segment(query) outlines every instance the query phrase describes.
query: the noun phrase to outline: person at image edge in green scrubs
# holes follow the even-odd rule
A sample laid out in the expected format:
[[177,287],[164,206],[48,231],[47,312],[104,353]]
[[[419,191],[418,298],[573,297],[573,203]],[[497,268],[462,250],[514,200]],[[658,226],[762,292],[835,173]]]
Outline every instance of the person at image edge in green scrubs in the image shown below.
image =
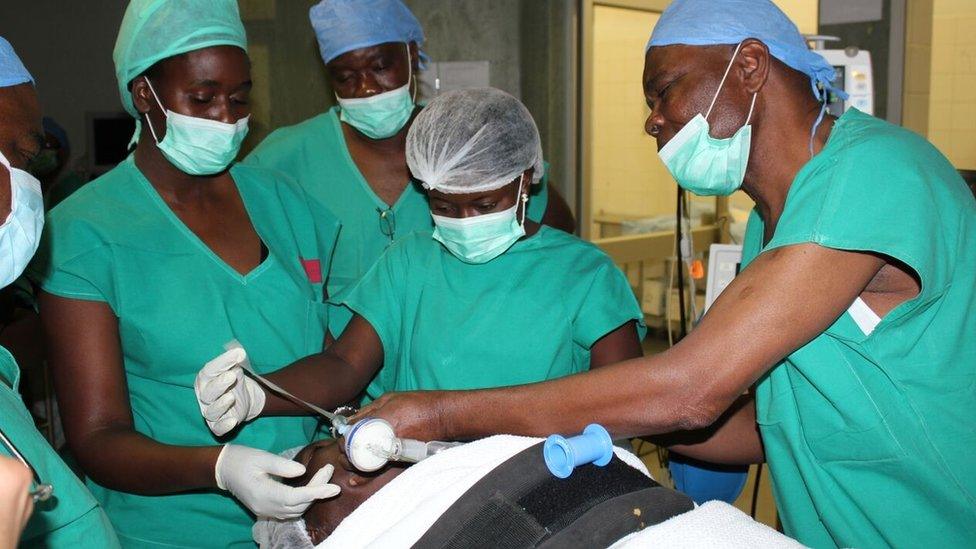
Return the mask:
[[[95,547],[100,549],[118,547],[119,543],[107,517],[90,492],[59,456],[39,432],[18,391],[21,370],[9,352],[0,346],[0,455],[24,461],[34,479],[30,489],[37,490],[48,484],[53,490],[49,498],[37,500],[20,540],[23,545],[56,548]],[[33,158],[40,152],[43,142],[40,107],[32,78],[8,42],[0,36],[0,220],[0,288],[9,285],[21,274],[37,247],[44,221],[43,201],[39,181],[25,170]]]
[[327,470],[303,487],[286,487],[279,479],[304,474],[304,466],[276,455],[282,450],[308,444],[318,424],[314,418],[280,417],[258,419],[245,431],[215,438],[200,419],[192,385],[199,366],[235,338],[248,348],[254,368],[261,371],[322,350],[327,326],[323,284],[337,232],[335,218],[309,210],[307,195],[286,176],[265,169],[232,163],[248,128],[250,73],[243,27],[235,0],[134,0],[125,11],[114,54],[123,106],[139,120],[136,151],[111,171],[79,190],[52,210],[42,248],[30,271],[42,286],[40,306],[66,436],[72,452],[125,547],[252,547],[253,514],[282,518],[299,516],[312,501],[338,494]]

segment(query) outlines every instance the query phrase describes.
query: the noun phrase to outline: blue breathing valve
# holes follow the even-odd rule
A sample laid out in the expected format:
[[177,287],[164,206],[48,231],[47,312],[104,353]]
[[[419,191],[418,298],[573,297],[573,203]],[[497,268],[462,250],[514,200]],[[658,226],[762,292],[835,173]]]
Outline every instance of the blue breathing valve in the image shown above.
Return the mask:
[[547,438],[543,447],[544,460],[551,473],[558,478],[568,478],[577,466],[592,463],[601,467],[607,465],[613,457],[613,441],[605,428],[597,424],[590,424],[584,429],[583,434],[568,438],[558,435],[552,435]]

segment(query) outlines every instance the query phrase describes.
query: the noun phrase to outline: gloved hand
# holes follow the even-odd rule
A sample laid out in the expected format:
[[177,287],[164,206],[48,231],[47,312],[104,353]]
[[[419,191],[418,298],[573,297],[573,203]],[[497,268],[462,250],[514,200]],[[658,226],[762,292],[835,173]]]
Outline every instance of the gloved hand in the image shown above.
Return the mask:
[[331,464],[319,470],[304,487],[290,487],[280,482],[279,478],[292,478],[304,475],[306,467],[300,463],[265,451],[238,445],[225,445],[216,462],[215,475],[218,487],[231,493],[242,503],[258,516],[285,519],[298,518],[316,500],[334,497],[340,493],[340,487],[330,483],[334,468]]
[[246,359],[246,352],[241,348],[235,348],[227,351],[210,361],[199,371],[194,383],[194,387],[201,413],[212,432],[218,436],[222,436],[243,422],[256,418],[265,406],[266,395],[258,383],[245,375],[240,363]]

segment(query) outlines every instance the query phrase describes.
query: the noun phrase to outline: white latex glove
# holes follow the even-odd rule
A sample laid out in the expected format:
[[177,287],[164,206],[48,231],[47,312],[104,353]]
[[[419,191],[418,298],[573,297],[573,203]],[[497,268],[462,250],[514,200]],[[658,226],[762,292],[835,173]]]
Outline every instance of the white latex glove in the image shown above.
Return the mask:
[[195,380],[194,387],[201,413],[212,432],[220,437],[243,422],[248,421],[258,416],[265,406],[266,395],[260,385],[244,373],[240,363],[246,359],[246,352],[241,348],[235,348],[225,352],[207,363],[199,372]]
[[280,482],[279,478],[294,478],[304,474],[307,467],[297,462],[265,451],[238,445],[225,445],[216,462],[215,475],[218,487],[231,493],[242,503],[258,516],[279,519],[299,518],[315,500],[333,497],[340,493],[340,487],[330,483],[334,468],[331,464],[320,469],[304,487],[291,487]]

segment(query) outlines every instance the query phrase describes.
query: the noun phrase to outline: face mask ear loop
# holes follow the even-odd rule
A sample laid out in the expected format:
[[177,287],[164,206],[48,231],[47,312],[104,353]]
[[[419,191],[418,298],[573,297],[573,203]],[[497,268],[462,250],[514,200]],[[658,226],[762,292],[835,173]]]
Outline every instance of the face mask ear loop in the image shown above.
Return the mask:
[[754,111],[754,107],[755,105],[758,92],[755,92],[752,99],[749,112],[746,120],[745,125],[749,125],[750,121],[751,121],[751,117]]
[[[166,109],[161,103],[148,77],[144,77],[147,84],[157,104],[166,117],[168,118],[168,114]],[[148,112],[144,114],[151,133],[156,144],[159,145],[160,141],[157,137],[155,132],[150,118]]]
[[[408,72],[408,85],[413,84],[412,63],[412,58],[410,54],[409,42],[405,42],[407,56]],[[420,84],[413,86],[412,101],[416,105],[416,95]]]
[[720,84],[713,98],[705,115],[706,122],[707,121],[723,87],[738,52],[742,45],[741,41],[736,47],[723,76],[720,82]]

